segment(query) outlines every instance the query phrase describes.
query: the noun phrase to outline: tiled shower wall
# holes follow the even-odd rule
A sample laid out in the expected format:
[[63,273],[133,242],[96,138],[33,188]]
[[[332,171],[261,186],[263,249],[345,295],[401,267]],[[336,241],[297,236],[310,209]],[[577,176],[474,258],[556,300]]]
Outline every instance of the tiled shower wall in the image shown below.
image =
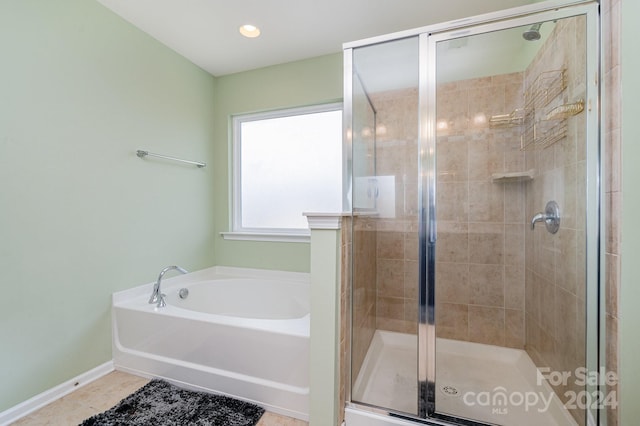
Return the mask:
[[[352,268],[352,226],[353,222],[352,217],[347,216],[343,216],[341,222],[341,241],[340,264],[340,278],[339,293],[340,301],[339,322],[340,326],[339,331],[339,393],[338,398],[339,406],[338,417],[336,424],[341,425],[344,419],[344,409],[346,405],[347,397],[348,383],[350,383],[349,373],[351,369],[349,364],[352,345],[350,339],[351,335],[350,324],[348,317],[351,308]],[[358,366],[359,371],[362,360]]]
[[[437,289],[439,336],[521,348],[524,344],[524,195],[522,183],[492,183],[491,173],[521,171],[524,166],[524,155],[519,149],[519,138],[517,129],[491,129],[488,122],[490,116],[511,111],[521,104],[523,75],[519,73],[444,84],[439,89],[439,124],[438,141],[438,194],[439,246],[437,271],[438,279]],[[378,329],[412,333],[416,332],[418,267],[417,260],[417,183],[418,169],[417,134],[417,90],[408,89],[372,95],[372,100],[378,112],[377,118],[376,171],[378,176],[393,176],[395,180],[395,217],[369,219],[376,229],[376,325]]]
[[492,181],[492,174],[524,171],[524,155],[520,150],[519,129],[514,127],[496,128],[490,126],[489,120],[492,115],[507,114],[522,105],[523,73],[514,73],[440,84],[437,93],[437,207],[438,232],[436,275],[436,309],[437,335],[441,337],[518,348],[524,347],[524,187],[527,183]]
[[[619,347],[618,338],[620,269],[621,265],[620,250],[621,228],[620,220],[621,196],[621,111],[620,38],[621,18],[620,14],[622,0],[601,0],[601,7],[603,30],[603,42],[604,92],[606,99],[603,117],[605,162],[604,169],[605,194],[604,207],[606,223],[605,230],[607,237],[605,241],[606,265],[605,297],[606,301],[606,370],[618,372]],[[619,409],[607,409],[607,426],[615,426],[619,424]],[[609,391],[619,393],[619,385],[609,386]]]
[[[354,216],[347,227],[343,226],[343,242],[349,241],[348,257],[343,257],[343,273],[348,267],[350,281],[349,286],[353,304],[351,310],[351,372],[355,380],[358,375],[376,328],[376,271],[377,259],[376,254],[377,236],[375,219],[365,213],[371,202],[368,194],[356,191],[353,195],[354,210],[363,210],[363,214]],[[375,112],[358,76],[355,74],[353,88],[353,130],[352,145],[354,162],[352,173],[356,181],[360,179],[367,180],[376,175],[375,136]],[[344,261],[352,258],[352,263],[347,266]],[[349,233],[347,240],[344,233],[347,228]]]
[[[560,230],[555,234],[550,234],[540,222],[534,230],[525,232],[526,256],[526,350],[538,367],[549,367],[552,371],[569,372],[573,378],[577,368],[585,366],[586,284],[585,268],[586,172],[585,125],[586,113],[581,113],[566,119],[568,136],[545,148],[526,151],[526,169],[535,169],[535,177],[526,188],[526,217],[530,218],[538,212],[543,211],[547,202],[553,200],[559,204],[561,215]],[[585,98],[585,76],[586,62],[585,17],[558,20],[553,31],[525,72],[525,87],[529,90],[542,73],[554,70],[565,70],[567,86],[562,94],[550,102],[550,106],[572,103]],[[567,384],[556,388],[556,393],[566,403],[565,392],[569,390],[578,392],[582,389],[575,385],[574,380],[569,380]],[[571,410],[572,415],[580,424],[584,424],[584,410]]]
[[[417,284],[418,278],[417,249],[417,128],[417,89],[409,89],[370,95],[377,112],[375,143],[364,139],[354,156],[354,170],[356,164],[362,175],[368,174],[392,178],[394,183],[392,197],[382,197],[394,199],[392,208],[386,207],[383,217],[368,215],[365,208],[352,218],[352,294],[353,300],[351,338],[351,376],[355,379],[358,375],[375,329],[414,333],[417,329]],[[358,130],[367,134],[371,129],[362,124]],[[375,164],[370,164],[371,158],[375,158]],[[347,264],[343,258],[343,269]]]
[[418,107],[418,92],[416,88],[371,94],[372,101],[377,111],[376,156],[376,176],[392,177],[394,182],[393,213],[375,219],[376,235],[376,329],[413,333],[417,333],[418,277],[418,241],[417,237],[418,191]]
[[[376,255],[377,237],[374,219],[364,216],[354,216],[352,222],[352,234],[350,240],[351,245],[349,253],[353,256],[351,280],[352,289],[351,294],[353,301],[351,309],[352,310],[351,351],[352,363],[351,370],[353,378],[357,377],[367,352],[376,327],[376,271],[377,259]],[[347,267],[343,264],[343,270]]]

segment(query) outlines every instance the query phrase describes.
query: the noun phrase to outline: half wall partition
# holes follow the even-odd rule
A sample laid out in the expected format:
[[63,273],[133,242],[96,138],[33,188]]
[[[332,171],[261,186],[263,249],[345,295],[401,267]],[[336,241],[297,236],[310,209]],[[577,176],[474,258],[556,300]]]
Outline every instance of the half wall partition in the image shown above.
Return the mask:
[[437,424],[558,425],[593,424],[605,402],[596,384],[581,379],[585,372],[598,370],[599,174],[598,3],[586,1],[564,7],[532,6],[345,45],[345,74],[352,92],[345,94],[347,137],[350,144],[352,179],[349,196],[353,210],[352,228],[350,334],[350,407]]

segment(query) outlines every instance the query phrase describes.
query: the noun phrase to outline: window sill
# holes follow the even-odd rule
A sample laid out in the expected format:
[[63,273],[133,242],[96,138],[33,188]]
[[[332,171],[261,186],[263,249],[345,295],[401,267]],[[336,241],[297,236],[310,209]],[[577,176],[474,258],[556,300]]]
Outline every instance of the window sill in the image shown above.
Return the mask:
[[283,242],[306,243],[310,243],[310,234],[296,234],[274,233],[239,232],[221,232],[222,237],[226,240],[247,241]]

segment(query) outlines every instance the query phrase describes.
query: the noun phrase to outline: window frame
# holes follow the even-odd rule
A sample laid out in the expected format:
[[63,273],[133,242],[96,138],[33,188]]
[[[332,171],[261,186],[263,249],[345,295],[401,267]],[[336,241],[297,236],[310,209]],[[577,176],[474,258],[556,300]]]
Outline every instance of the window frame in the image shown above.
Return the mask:
[[230,139],[230,149],[231,157],[229,162],[230,168],[230,192],[229,215],[230,231],[221,233],[226,240],[266,241],[283,242],[310,242],[310,230],[299,228],[254,228],[242,227],[242,184],[241,180],[242,162],[241,153],[242,135],[241,128],[243,123],[248,122],[335,111],[343,112],[343,102],[338,102],[327,103],[242,114],[235,114],[230,117],[230,128],[232,132]]

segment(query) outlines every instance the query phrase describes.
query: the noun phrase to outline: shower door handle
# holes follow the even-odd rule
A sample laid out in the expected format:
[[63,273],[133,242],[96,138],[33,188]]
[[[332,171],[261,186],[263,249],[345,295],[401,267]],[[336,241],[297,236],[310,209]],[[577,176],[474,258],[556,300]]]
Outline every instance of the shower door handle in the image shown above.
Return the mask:
[[535,223],[544,221],[547,231],[554,235],[558,231],[560,224],[560,212],[558,204],[554,201],[549,201],[546,206],[544,212],[541,212],[534,215],[531,221],[531,230],[535,229]]

